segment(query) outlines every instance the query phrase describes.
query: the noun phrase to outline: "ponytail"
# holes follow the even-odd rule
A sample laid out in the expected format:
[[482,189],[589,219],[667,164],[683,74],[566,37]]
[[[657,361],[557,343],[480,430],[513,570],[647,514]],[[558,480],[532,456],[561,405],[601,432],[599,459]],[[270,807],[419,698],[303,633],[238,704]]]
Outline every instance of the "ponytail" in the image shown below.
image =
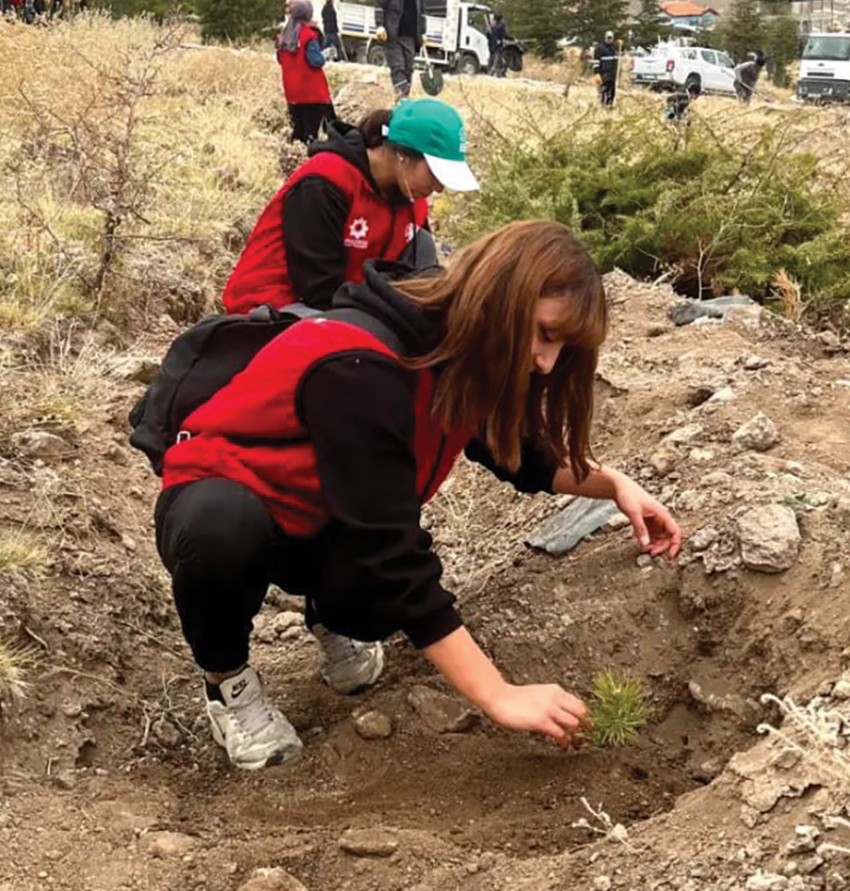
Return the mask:
[[357,128],[363,136],[367,149],[374,149],[383,146],[386,141],[385,130],[389,125],[390,120],[392,116],[392,110],[386,109],[374,111],[361,120]]

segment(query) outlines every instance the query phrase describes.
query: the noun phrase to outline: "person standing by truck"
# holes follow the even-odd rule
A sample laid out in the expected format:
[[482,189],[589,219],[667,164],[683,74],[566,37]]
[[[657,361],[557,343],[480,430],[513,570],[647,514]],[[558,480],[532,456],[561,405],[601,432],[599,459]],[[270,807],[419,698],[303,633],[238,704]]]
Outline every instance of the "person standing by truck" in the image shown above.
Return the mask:
[[489,74],[495,77],[506,77],[505,51],[506,43],[508,39],[507,28],[502,15],[497,13],[494,17],[494,23],[489,33],[489,47],[491,55]]
[[340,36],[337,14],[334,4],[334,0],[326,0],[322,9],[322,17],[324,33],[324,39],[323,48],[327,49],[332,47],[336,53],[336,58],[342,61],[346,61],[346,57]]
[[615,101],[619,67],[619,52],[615,42],[615,37],[613,31],[607,31],[604,42],[598,45],[594,54],[593,66],[594,78],[599,90],[600,101],[603,106],[613,106]]
[[323,69],[325,58],[322,52],[320,34],[312,24],[313,6],[309,0],[292,0],[288,5],[288,18],[276,41],[277,58],[282,70],[283,89],[292,125],[292,139],[308,144],[317,138],[323,122],[333,120],[335,116],[328,85]]
[[399,101],[409,97],[412,86],[415,57],[422,47],[425,27],[424,15],[421,0],[376,0],[376,23],[378,27],[378,38],[386,41],[386,58],[396,96]]

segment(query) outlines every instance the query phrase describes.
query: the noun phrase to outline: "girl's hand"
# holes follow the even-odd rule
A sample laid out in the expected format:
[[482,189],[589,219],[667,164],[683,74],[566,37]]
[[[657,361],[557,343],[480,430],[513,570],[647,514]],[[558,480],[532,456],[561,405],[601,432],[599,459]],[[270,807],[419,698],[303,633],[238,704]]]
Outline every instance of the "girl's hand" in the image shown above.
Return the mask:
[[666,508],[631,479],[625,478],[617,481],[614,499],[620,509],[629,519],[632,525],[635,537],[643,551],[655,557],[666,553],[670,560],[674,559],[679,553],[682,543],[682,534],[680,528]]
[[574,738],[584,728],[588,727],[587,709],[583,702],[557,685],[518,685],[504,684],[490,702],[483,706],[489,717],[505,728],[520,731],[536,731],[552,737],[564,748],[570,746]]

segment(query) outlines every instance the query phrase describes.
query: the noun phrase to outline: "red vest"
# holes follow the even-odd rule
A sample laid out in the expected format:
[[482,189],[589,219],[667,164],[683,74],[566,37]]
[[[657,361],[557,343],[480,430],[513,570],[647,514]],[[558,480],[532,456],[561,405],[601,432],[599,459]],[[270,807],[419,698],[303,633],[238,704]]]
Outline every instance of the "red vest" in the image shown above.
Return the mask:
[[277,57],[282,70],[283,90],[287,104],[327,104],[331,102],[330,94],[326,77],[323,68],[312,68],[308,63],[306,57],[306,48],[309,41],[314,40],[321,42],[318,32],[306,25],[302,25],[299,35],[298,47],[295,52],[288,52],[282,49],[278,50]]
[[390,206],[358,168],[334,152],[325,151],[317,154],[296,170],[263,212],[253,230],[224,290],[223,301],[227,313],[246,313],[256,306],[266,304],[279,308],[299,300],[293,293],[288,274],[283,232],[283,210],[287,192],[305,177],[318,175],[332,183],[346,196],[349,212],[343,233],[348,260],[346,281],[357,283],[363,282],[362,266],[366,260],[382,258],[397,259],[412,238],[416,229],[427,223],[428,205],[426,199],[419,199],[412,206]]
[[[195,435],[169,449],[164,459],[163,488],[207,478],[226,478],[240,483],[258,495],[274,519],[289,536],[307,538],[317,535],[329,518],[322,494],[315,453],[295,408],[300,381],[316,362],[336,353],[364,348],[392,356],[392,351],[371,334],[355,326],[338,321],[312,320],[297,322],[259,352],[246,369],[187,419],[182,428]],[[435,376],[429,371],[419,372],[415,402],[415,429],[413,446],[417,462],[417,490],[422,504],[431,499],[450,472],[470,436],[460,431],[445,432],[431,413]],[[281,444],[244,445],[244,438],[281,440]]]

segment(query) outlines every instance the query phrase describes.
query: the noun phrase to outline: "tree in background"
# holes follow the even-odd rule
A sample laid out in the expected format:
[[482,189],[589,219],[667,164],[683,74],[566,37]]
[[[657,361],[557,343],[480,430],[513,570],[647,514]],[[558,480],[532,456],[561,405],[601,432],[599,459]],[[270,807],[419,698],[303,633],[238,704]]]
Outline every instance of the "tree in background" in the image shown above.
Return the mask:
[[273,26],[282,16],[281,3],[277,0],[197,0],[198,13],[200,17],[203,41],[216,40],[235,41],[253,36]]
[[657,44],[659,40],[665,39],[671,35],[672,29],[662,17],[657,0],[641,0],[640,9],[631,27],[630,45],[634,48],[641,47],[648,49]]
[[619,37],[625,37],[626,24],[628,20],[628,0],[575,0],[568,6],[566,18],[567,35],[576,38],[581,45],[589,47],[599,43],[604,37],[605,31],[612,30]]
[[792,13],[790,1],[774,4],[777,8],[774,14],[767,22],[764,50],[768,58],[768,65],[773,82],[777,87],[788,87],[788,67],[799,55],[800,46],[799,23]]
[[552,0],[503,0],[491,4],[495,10],[505,15],[510,35],[528,43],[530,50],[545,58],[554,58],[559,54],[558,42],[566,35],[565,13],[562,5]]
[[724,50],[738,63],[746,61],[749,53],[753,53],[759,49],[763,49],[767,35],[766,19],[759,12],[759,0],[734,0],[729,10],[722,18],[716,29],[717,45]]

